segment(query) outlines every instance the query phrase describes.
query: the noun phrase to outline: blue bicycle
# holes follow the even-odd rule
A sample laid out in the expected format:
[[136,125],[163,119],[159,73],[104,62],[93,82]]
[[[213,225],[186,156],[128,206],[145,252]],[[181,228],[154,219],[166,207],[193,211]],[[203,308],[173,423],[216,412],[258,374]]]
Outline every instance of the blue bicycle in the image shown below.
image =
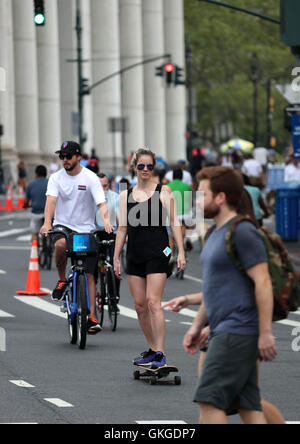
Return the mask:
[[58,234],[63,234],[66,240],[67,244],[66,256],[71,258],[72,267],[71,272],[67,280],[67,285],[65,293],[63,311],[67,313],[68,317],[68,326],[71,340],[71,344],[77,344],[82,351],[86,348],[88,324],[88,317],[90,313],[90,308],[88,282],[85,270],[85,262],[88,256],[97,256],[98,252],[96,237],[97,231],[91,233],[81,234],[72,233],[68,234],[61,228],[57,228],[49,232],[49,237]]

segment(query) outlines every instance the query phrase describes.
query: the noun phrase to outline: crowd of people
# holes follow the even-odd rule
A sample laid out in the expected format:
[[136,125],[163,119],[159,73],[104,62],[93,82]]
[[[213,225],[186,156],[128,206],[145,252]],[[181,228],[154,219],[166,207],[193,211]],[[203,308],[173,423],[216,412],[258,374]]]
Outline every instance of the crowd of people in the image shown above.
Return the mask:
[[[260,360],[273,361],[277,353],[272,332],[272,313],[273,299],[265,247],[255,226],[248,222],[241,222],[236,233],[239,257],[245,272],[255,285],[252,290],[227,256],[225,246],[225,236],[228,225],[241,211],[250,215],[258,226],[269,213],[261,194],[265,178],[265,167],[250,153],[244,161],[240,153],[227,155],[214,160],[213,165],[203,162],[196,176],[188,171],[186,162],[180,159],[172,170],[164,163],[158,165],[156,155],[148,148],[141,148],[131,155],[127,174],[114,178],[100,171],[100,162],[94,152],[90,160],[83,155],[80,146],[74,142],[65,142],[57,153],[63,167],[53,171],[48,181],[45,166],[36,167],[36,178],[27,188],[26,206],[32,205],[31,232],[36,238],[40,232],[45,237],[53,227],[59,226],[70,232],[85,233],[99,227],[109,234],[116,233],[116,243],[111,255],[119,291],[123,273],[120,257],[125,243],[127,247],[127,271],[129,288],[132,295],[140,326],[148,348],[132,360],[134,364],[157,369],[168,364],[165,349],[166,323],[161,304],[167,280],[171,273],[169,265],[176,244],[178,252],[176,259],[178,270],[185,270],[187,245],[184,241],[187,228],[194,231],[193,210],[194,205],[202,205],[205,218],[215,220],[215,228],[205,243],[201,255],[201,266],[203,282],[202,292],[173,299],[164,306],[176,312],[190,304],[200,306],[199,313],[184,339],[184,350],[193,354],[202,350],[200,361],[200,378],[194,400],[200,407],[202,423],[228,423],[227,415],[238,412],[245,423],[284,423],[283,418],[275,407],[261,399],[258,372]],[[58,281],[52,295],[54,301],[63,301],[66,286],[66,243],[63,236],[54,238]],[[95,315],[95,283],[94,274],[97,261],[92,257],[87,264],[87,273],[91,312],[89,317],[88,334],[95,334],[103,330]],[[201,191],[203,198],[201,203],[193,201],[193,190]],[[240,205],[246,194],[248,203],[245,210]]]

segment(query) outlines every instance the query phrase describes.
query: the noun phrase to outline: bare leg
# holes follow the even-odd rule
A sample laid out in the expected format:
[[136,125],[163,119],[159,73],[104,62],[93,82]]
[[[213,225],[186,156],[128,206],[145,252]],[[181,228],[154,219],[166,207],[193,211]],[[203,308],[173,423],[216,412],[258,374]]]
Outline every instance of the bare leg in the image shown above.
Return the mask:
[[66,281],[66,268],[67,264],[66,249],[66,243],[65,239],[59,239],[55,244],[55,256],[54,254],[57,271],[58,269],[59,280],[64,281]]
[[165,343],[165,336],[166,332],[165,321],[164,313],[161,307],[162,297],[166,283],[167,278],[166,274],[152,274],[147,276],[147,281],[146,296],[148,305],[151,324],[152,330],[152,335],[154,343],[152,349],[164,353]]
[[247,409],[239,409],[239,414],[245,425],[267,425],[267,422],[264,416],[263,412],[257,411],[251,411]]
[[198,403],[199,406],[202,414],[202,424],[209,425],[215,424],[228,425],[229,423],[228,419],[225,412],[221,410],[210,404],[202,403]]
[[146,297],[146,279],[135,276],[128,275],[128,281],[131,293],[132,294],[140,326],[145,336],[149,346],[149,348],[153,349],[154,343],[152,333],[152,327],[149,313],[149,309]]

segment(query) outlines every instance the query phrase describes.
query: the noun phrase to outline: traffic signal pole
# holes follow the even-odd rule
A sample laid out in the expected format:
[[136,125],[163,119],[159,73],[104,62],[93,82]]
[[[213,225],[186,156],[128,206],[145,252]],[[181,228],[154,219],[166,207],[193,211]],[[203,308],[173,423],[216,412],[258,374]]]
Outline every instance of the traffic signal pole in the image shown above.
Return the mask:
[[82,46],[82,30],[81,7],[81,0],[76,0],[76,24],[77,46],[77,57],[78,79],[78,109],[79,131],[79,142],[81,146],[83,151],[84,143],[87,141],[83,133],[83,123],[84,125],[83,116],[83,105],[84,95],[82,90],[83,86],[83,69]]
[[222,6],[228,8],[257,17],[261,19],[269,21],[276,24],[281,24],[281,21],[277,19],[272,18],[250,10],[236,6],[223,2],[216,0],[199,0],[200,2],[203,1],[207,3],[210,3],[218,6]]

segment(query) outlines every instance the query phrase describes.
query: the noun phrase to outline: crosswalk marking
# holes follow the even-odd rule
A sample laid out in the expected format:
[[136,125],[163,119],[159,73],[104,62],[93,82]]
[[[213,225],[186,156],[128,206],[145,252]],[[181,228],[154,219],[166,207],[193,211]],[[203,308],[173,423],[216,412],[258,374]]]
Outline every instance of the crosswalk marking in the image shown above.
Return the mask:
[[15,298],[23,303],[38,309],[59,317],[64,319],[68,319],[66,314],[61,312],[60,310],[60,306],[54,304],[46,301],[38,297],[24,296],[14,296]]
[[35,388],[35,386],[30,384],[23,380],[10,380],[9,382],[19,387],[24,388]]
[[7,313],[4,311],[0,310],[0,318],[12,318],[16,317],[12,315],[8,313]]
[[60,408],[70,408],[74,407],[73,405],[58,398],[44,398],[45,401],[50,403]]
[[0,238],[4,238],[15,235],[27,232],[29,231],[28,228],[22,229],[13,229],[0,232]]

